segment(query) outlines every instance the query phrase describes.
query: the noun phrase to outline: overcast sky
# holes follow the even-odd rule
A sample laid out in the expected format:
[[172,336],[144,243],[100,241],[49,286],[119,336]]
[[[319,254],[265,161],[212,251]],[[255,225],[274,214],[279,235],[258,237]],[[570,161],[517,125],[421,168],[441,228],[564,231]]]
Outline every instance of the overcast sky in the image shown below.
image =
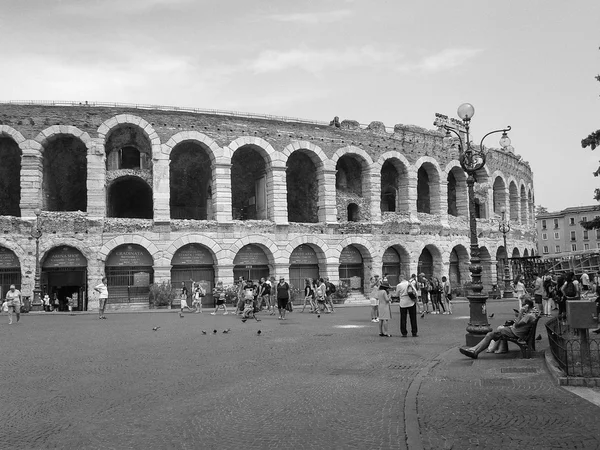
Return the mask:
[[[367,124],[377,119],[390,127],[397,123],[412,124],[432,129],[436,111],[455,117],[458,105],[470,101],[477,109],[471,125],[476,138],[494,129],[512,125],[511,137],[515,151],[532,165],[537,204],[556,210],[571,206],[596,204],[592,194],[600,182],[592,173],[597,167],[600,153],[581,148],[580,140],[600,127],[600,85],[593,77],[600,73],[600,0],[409,1],[343,0],[2,0],[0,12],[1,53],[0,100],[87,100],[188,106],[280,115],[328,121],[335,115]],[[497,137],[493,136],[484,143],[497,148]]]

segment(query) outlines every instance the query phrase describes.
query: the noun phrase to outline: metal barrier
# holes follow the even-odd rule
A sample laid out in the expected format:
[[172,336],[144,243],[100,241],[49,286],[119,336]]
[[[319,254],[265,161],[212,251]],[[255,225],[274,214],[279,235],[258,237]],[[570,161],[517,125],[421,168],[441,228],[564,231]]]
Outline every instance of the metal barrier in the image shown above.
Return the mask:
[[553,318],[546,323],[546,329],[549,341],[551,351],[560,368],[569,376],[574,377],[600,377],[600,338],[592,338],[582,339],[583,336],[579,335],[580,331],[573,329],[566,323],[557,318]]

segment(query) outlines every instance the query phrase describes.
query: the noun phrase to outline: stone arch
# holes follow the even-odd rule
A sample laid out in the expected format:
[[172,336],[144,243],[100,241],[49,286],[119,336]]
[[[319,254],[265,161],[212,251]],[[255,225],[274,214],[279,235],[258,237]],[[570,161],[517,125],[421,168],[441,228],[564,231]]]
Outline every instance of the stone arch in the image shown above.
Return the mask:
[[470,273],[469,269],[470,261],[470,256],[468,251],[462,243],[453,243],[452,248],[448,256],[448,274],[450,282],[452,288],[461,286],[470,280]]
[[249,235],[237,240],[231,245],[230,250],[231,255],[233,256],[232,261],[235,256],[240,250],[243,247],[250,244],[258,246],[264,250],[271,266],[274,266],[278,264],[286,265],[288,263],[283,260],[282,254],[277,245],[270,239],[261,235]]
[[528,214],[529,210],[527,195],[525,185],[521,180],[519,187],[520,209],[520,217],[522,225],[527,225],[529,222]]
[[315,236],[306,235],[304,236],[297,237],[287,243],[286,247],[281,250],[281,258],[289,260],[294,249],[301,245],[310,245],[315,251],[319,259],[319,265],[323,264],[323,268],[328,264],[332,264],[336,262],[331,256],[331,252],[327,243],[323,240]]
[[535,206],[533,196],[533,191],[532,187],[528,184],[527,188],[528,204],[529,208],[528,210],[531,223],[535,223]]
[[349,245],[355,245],[360,250],[361,254],[365,260],[371,260],[377,253],[376,249],[368,239],[357,236],[352,237],[348,237],[342,240],[336,247],[331,249],[332,255],[335,255],[335,260],[339,261],[340,255],[343,249]]
[[284,161],[287,161],[291,155],[293,153],[298,150],[303,150],[308,155],[309,155],[317,167],[321,166],[325,166],[326,162],[330,160],[320,147],[308,141],[300,141],[294,141],[286,146],[281,152],[282,157]]
[[458,160],[451,160],[446,166],[443,172],[447,185],[447,215],[467,217],[469,205],[468,192],[466,181],[467,177]]
[[214,140],[204,134],[197,131],[182,131],[173,135],[163,146],[163,152],[167,159],[171,157],[171,152],[178,144],[188,142],[194,142],[205,148],[213,165],[216,162],[217,158],[221,156],[222,150]]
[[441,214],[441,170],[437,161],[433,157],[423,156],[416,161],[414,165],[417,175],[417,212],[432,214]]
[[[418,274],[425,273],[427,277],[433,276],[441,279],[444,265],[441,250],[434,244],[427,244],[422,248],[417,261],[417,270]],[[424,258],[428,252],[431,256],[431,267],[429,267],[429,261]]]
[[[381,155],[377,161],[373,163],[372,171],[381,174],[380,210],[383,212],[388,211],[403,213],[408,213],[410,209],[409,192],[409,176],[410,164],[406,157],[399,152],[395,151],[390,151]],[[394,209],[390,208],[393,203]]]
[[59,135],[67,135],[72,136],[80,140],[85,146],[89,154],[92,147],[92,143],[91,138],[87,132],[85,132],[74,126],[68,125],[54,125],[45,129],[38,134],[34,140],[40,144],[42,153],[43,153],[48,141]]
[[[381,252],[377,256],[377,261],[381,261],[381,273],[382,279],[386,271],[386,262],[384,258],[385,253],[390,249],[393,249],[398,255],[400,259],[400,264],[396,267],[391,267],[387,270],[389,283],[393,286],[397,285],[402,277],[408,279],[410,275],[411,259],[411,255],[410,253],[403,243],[385,243],[387,244],[380,247]],[[396,269],[397,273],[393,273],[394,269]]]
[[360,156],[369,167],[371,167],[373,163],[371,156],[367,152],[360,148],[352,145],[350,145],[338,149],[333,155],[331,159],[334,165],[337,164],[338,160],[343,156],[348,154],[352,154]]
[[189,244],[198,244],[207,248],[211,254],[216,265],[226,260],[228,264],[231,264],[233,260],[230,250],[224,250],[218,242],[209,237],[202,235],[189,233],[178,238],[169,244],[167,248],[163,252],[163,259],[171,261],[178,249]]
[[100,125],[97,130],[98,136],[103,142],[103,151],[107,139],[113,130],[120,125],[128,125],[135,126],[141,129],[143,133],[150,142],[152,150],[152,159],[159,159],[161,151],[160,138],[150,123],[138,116],[127,114],[122,114],[110,118]]
[[97,260],[94,248],[86,245],[81,241],[76,239],[62,237],[56,240],[46,242],[40,241],[40,264],[44,261],[48,253],[55,248],[62,246],[68,246],[76,249],[85,257],[88,263],[88,266],[95,264]]
[[26,140],[20,132],[13,128],[7,125],[0,125],[0,137],[4,136],[7,137],[11,138],[15,141],[17,145],[21,146],[22,143]]
[[511,177],[509,180],[509,191],[510,213],[510,220],[515,222],[519,222],[520,212],[520,203],[519,192],[516,181]]
[[248,146],[258,151],[265,160],[266,166],[277,165],[283,165],[284,160],[281,153],[275,151],[275,150],[269,142],[259,137],[245,136],[237,138],[230,142],[227,146],[223,148],[223,154],[225,158],[230,160],[238,149]]
[[113,238],[102,245],[97,254],[97,259],[104,262],[109,254],[118,246],[126,244],[137,244],[145,248],[153,258],[155,266],[158,261],[162,259],[162,253],[154,243],[143,236],[135,234],[130,235],[124,235]]
[[492,258],[490,252],[486,246],[481,246],[479,249],[480,263],[482,267],[481,280],[483,287],[483,292],[491,291],[494,284],[494,280],[492,268]]
[[521,257],[519,248],[518,247],[514,247],[512,251],[512,258],[519,258]]

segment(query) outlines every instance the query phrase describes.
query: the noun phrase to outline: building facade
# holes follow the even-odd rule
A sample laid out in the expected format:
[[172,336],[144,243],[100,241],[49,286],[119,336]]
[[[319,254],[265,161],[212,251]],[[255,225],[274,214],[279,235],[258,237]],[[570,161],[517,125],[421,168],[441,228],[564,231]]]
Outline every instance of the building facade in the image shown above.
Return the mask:
[[560,211],[540,214],[536,217],[536,225],[538,236],[538,253],[543,257],[552,258],[573,256],[588,252],[600,252],[600,230],[585,230],[580,223],[600,217],[600,208],[597,204],[590,206],[570,207]]
[[[379,121],[363,126],[352,120],[328,123],[286,118],[173,108],[84,103],[57,104],[3,103],[0,110],[0,181],[3,193],[0,197],[0,268],[2,289],[11,283],[19,284],[25,296],[32,296],[36,264],[34,235],[37,227],[43,232],[39,240],[42,290],[61,298],[76,293],[79,309],[98,308],[93,288],[106,273],[112,305],[148,305],[148,284],[168,280],[178,284],[200,279],[209,290],[218,280],[230,285],[239,276],[255,279],[268,275],[283,276],[301,290],[304,278],[320,276],[350,283],[357,292],[367,292],[371,275],[386,273],[394,284],[400,275],[421,272],[435,277],[448,276],[456,286],[469,280],[469,231],[466,177],[459,164],[457,148],[444,148],[442,131],[398,124],[390,131]],[[489,149],[486,166],[477,174],[476,207],[484,286],[489,290],[502,273],[496,263],[507,255],[532,255],[535,245],[533,174],[528,164],[512,153]],[[509,251],[504,250],[498,224],[501,209],[507,210],[513,228],[507,237]]]

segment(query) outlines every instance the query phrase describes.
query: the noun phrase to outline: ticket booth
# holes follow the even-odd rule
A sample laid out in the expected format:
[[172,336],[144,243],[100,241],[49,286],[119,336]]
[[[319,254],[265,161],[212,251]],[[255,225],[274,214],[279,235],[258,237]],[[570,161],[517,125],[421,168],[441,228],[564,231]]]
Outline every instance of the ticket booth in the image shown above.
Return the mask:
[[269,275],[268,258],[262,248],[256,245],[250,244],[241,248],[234,258],[234,276],[236,280],[242,276],[247,280],[257,281],[264,277],[266,279]]
[[202,304],[208,306],[213,306],[213,297],[212,292],[214,284],[214,263],[212,255],[209,249],[199,244],[193,243],[181,247],[176,251],[172,258],[171,281],[172,286],[178,289],[181,287],[181,283],[184,282],[189,292],[188,299],[188,306],[191,306],[193,294],[191,290],[192,281],[200,283],[207,295],[202,299]]
[[17,289],[21,290],[21,271],[19,259],[12,250],[4,247],[0,247],[0,298],[4,299],[7,291],[13,283]]
[[[87,260],[83,254],[76,248],[68,246],[60,246],[52,249],[46,254],[41,263],[41,278],[42,298],[46,292],[51,298],[53,308],[61,312],[68,311],[68,298],[72,298],[74,304],[73,311],[83,311],[87,310]],[[58,304],[55,303],[54,299],[58,299]]]
[[109,303],[149,303],[149,287],[153,280],[154,273],[153,268],[153,258],[145,248],[136,244],[125,244],[115,248],[108,256],[105,264],[106,276],[108,280]]
[[292,286],[302,291],[305,285],[305,279],[308,278],[315,280],[319,277],[319,268],[317,255],[315,251],[311,246],[305,244],[299,246],[294,249],[290,257],[289,280]]

